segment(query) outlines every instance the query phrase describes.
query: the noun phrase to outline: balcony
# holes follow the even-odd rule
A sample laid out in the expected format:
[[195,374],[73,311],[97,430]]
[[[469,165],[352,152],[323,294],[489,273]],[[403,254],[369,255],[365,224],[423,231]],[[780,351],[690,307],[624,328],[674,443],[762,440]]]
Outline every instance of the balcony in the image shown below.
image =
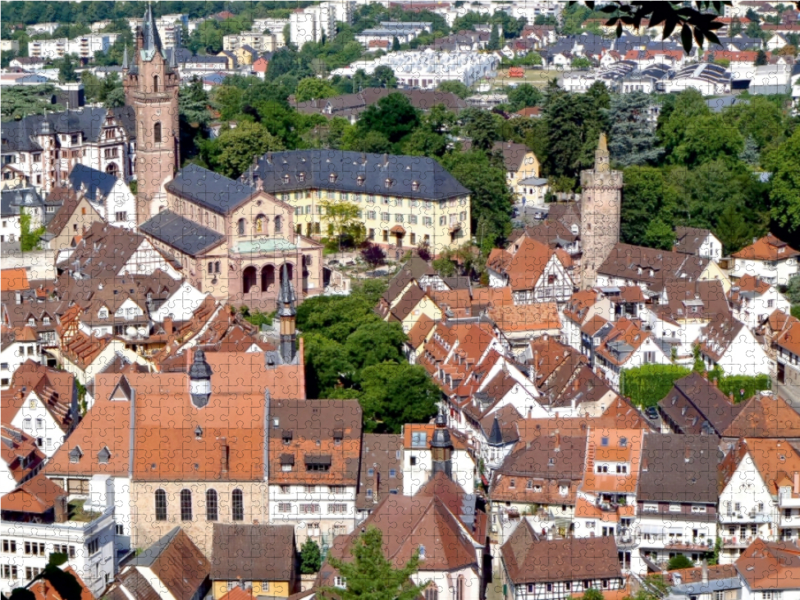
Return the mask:
[[722,539],[722,544],[723,548],[745,548],[749,546],[756,538],[756,536],[724,536]]
[[748,512],[720,513],[718,515],[720,523],[732,524],[737,523],[769,523],[773,521],[770,515],[763,512],[759,512],[752,510]]
[[615,536],[616,544],[619,550],[628,550],[634,548],[639,545],[639,540],[634,536],[630,534],[624,534]]

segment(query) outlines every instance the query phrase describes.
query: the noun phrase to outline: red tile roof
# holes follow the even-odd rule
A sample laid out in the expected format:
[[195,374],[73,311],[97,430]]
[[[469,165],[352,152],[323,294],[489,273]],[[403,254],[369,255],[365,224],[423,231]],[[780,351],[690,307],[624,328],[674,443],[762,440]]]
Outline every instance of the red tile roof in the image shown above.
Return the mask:
[[800,252],[792,248],[772,234],[768,235],[757,240],[752,244],[733,254],[733,257],[738,259],[772,261],[783,260],[799,256]]
[[0,291],[20,291],[29,289],[29,285],[26,268],[13,268],[11,269],[4,269],[0,270]]

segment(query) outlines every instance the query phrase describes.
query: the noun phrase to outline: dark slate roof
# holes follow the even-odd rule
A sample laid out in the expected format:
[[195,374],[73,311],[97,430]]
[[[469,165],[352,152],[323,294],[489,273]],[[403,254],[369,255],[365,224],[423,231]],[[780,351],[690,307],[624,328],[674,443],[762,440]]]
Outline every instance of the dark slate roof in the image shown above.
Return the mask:
[[184,63],[190,61],[193,57],[191,51],[185,48],[182,47],[178,48],[169,48],[165,49],[165,58],[169,64],[173,61],[172,54],[176,52],[176,63]]
[[3,190],[0,196],[0,202],[2,217],[19,215],[21,207],[42,207],[44,204],[41,198],[34,188],[24,188],[22,189],[11,189]]
[[[436,161],[427,157],[376,154],[334,150],[300,150],[270,153],[258,159],[254,175],[267,193],[277,193],[308,189],[321,189],[356,193],[379,194],[426,200],[441,200],[470,194],[469,190],[464,187]],[[249,170],[241,177],[242,182],[252,175]],[[391,187],[386,187],[387,179],[391,181]],[[335,180],[331,182],[331,174],[335,174]],[[359,176],[364,177],[359,185]],[[414,189],[416,182],[418,189]]]
[[236,181],[193,164],[190,164],[179,172],[173,180],[166,185],[166,189],[172,193],[221,214],[226,214],[232,211],[243,203],[254,194],[257,190],[241,181]]
[[719,462],[718,437],[706,435],[683,435],[648,433],[644,438],[639,484],[638,499],[644,501],[677,502],[716,504],[718,499],[717,480],[716,475]]
[[[135,138],[135,116],[133,107],[126,106],[114,109],[84,107],[80,109],[48,114],[46,118],[52,131],[57,134],[82,132],[85,138],[91,142],[99,141],[102,129],[105,122],[107,113],[111,110],[131,138]],[[44,115],[30,115],[18,121],[6,121],[2,123],[2,152],[29,151],[41,150],[40,146],[29,137],[41,133]]]
[[182,217],[170,210],[163,210],[139,227],[142,232],[190,256],[194,256],[221,243],[225,236],[194,222]]
[[76,190],[82,190],[84,195],[90,202],[97,203],[102,203],[108,196],[111,192],[117,180],[114,176],[81,164],[76,164],[73,168],[69,175],[70,186]]
[[213,527],[213,539],[211,577],[214,581],[235,581],[239,579],[246,581],[292,581],[294,573],[294,527],[290,525],[262,525],[226,524],[215,523]]

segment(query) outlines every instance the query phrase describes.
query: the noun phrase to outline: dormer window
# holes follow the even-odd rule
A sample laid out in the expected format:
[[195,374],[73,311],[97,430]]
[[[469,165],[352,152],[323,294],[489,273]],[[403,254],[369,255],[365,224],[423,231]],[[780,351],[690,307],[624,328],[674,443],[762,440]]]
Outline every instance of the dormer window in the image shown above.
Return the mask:
[[98,454],[98,460],[99,464],[108,464],[110,459],[110,452],[105,445]]
[[622,436],[619,440],[619,444],[621,448],[626,448],[627,446],[627,438],[623,437]]
[[358,175],[357,180],[357,185],[359,186],[363,186],[365,181],[365,179],[364,175]]
[[412,191],[416,191],[415,192],[419,190],[420,185],[419,181],[413,181],[412,184]]
[[291,430],[284,430],[282,434],[282,441],[284,445],[288,445],[292,442],[293,436],[293,431]]
[[290,178],[289,174],[284,174],[283,177],[283,184],[289,184],[290,180]]
[[109,312],[107,308],[104,307],[100,309],[98,314],[98,318],[103,319],[107,319],[109,316]]
[[387,189],[392,187],[392,186],[394,182],[391,178],[386,178],[385,181],[385,186]]
[[79,462],[83,455],[83,453],[78,445],[69,452],[69,457],[70,463],[74,464]]
[[299,174],[298,172],[298,179],[300,182],[304,182],[305,180],[305,174],[304,172],[300,172]]
[[29,317],[27,324],[32,327],[35,326],[35,320],[32,316],[30,319]]
[[329,182],[331,183],[335,183],[337,179],[337,175],[334,173],[330,173],[329,176]]

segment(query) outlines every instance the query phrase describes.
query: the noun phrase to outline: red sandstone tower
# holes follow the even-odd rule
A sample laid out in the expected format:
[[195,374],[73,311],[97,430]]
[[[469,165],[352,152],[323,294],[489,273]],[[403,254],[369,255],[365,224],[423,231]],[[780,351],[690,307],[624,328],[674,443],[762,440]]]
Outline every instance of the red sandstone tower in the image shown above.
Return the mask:
[[148,5],[143,21],[136,34],[136,47],[133,65],[129,66],[126,50],[123,66],[123,79],[126,103],[134,108],[136,116],[136,169],[138,191],[137,196],[137,224],[141,224],[166,207],[166,196],[163,186],[173,178],[178,166],[179,142],[178,92],[180,81],[175,62],[174,49],[172,64],[167,64],[166,55],[162,48],[151,7]]

